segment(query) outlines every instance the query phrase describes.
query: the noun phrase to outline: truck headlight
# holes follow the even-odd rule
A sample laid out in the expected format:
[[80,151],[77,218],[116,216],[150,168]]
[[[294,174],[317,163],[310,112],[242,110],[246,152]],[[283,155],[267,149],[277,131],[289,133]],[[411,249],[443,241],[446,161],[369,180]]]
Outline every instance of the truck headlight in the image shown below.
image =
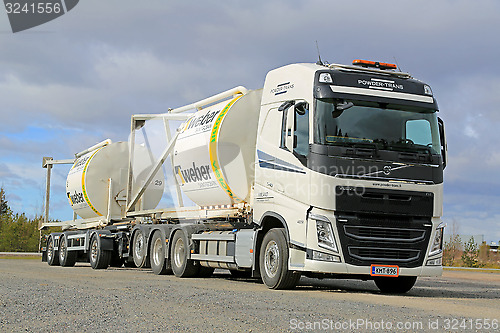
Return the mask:
[[429,256],[432,256],[438,254],[442,251],[443,240],[444,226],[443,224],[440,224],[436,230],[435,236],[432,243],[431,248],[429,252]]
[[331,223],[326,221],[320,220],[316,220],[317,233],[318,245],[323,248],[336,252],[338,252],[337,246],[335,241],[334,234],[332,228]]

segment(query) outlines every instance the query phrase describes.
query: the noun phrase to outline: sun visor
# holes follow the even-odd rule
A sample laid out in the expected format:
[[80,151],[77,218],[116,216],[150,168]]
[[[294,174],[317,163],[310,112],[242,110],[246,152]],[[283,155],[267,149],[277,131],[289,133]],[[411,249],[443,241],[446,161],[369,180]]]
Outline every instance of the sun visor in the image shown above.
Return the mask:
[[406,105],[437,110],[438,106],[436,101],[429,86],[419,81],[412,79],[361,73],[346,73],[339,71],[320,71],[316,73],[314,92],[314,97],[322,99],[330,98],[354,100],[371,101],[392,104]]

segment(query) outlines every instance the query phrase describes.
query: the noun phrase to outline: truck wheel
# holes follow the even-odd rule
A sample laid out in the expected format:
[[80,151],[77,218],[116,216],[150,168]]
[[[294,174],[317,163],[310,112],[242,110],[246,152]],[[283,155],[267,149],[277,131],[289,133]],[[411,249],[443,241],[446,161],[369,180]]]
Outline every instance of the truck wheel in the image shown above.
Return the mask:
[[132,251],[134,263],[138,268],[142,268],[149,267],[149,264],[147,260],[147,249],[146,244],[147,244],[145,235],[143,231],[139,229],[134,234],[132,242],[133,247]]
[[61,266],[66,267],[71,267],[75,265],[76,261],[76,257],[77,253],[74,251],[68,251],[68,244],[67,235],[62,235],[60,236],[59,243],[59,261]]
[[94,235],[91,240],[90,245],[89,259],[92,269],[105,269],[109,266],[111,259],[112,251],[102,250],[100,246],[100,243],[97,236]]
[[53,236],[50,236],[48,241],[47,244],[47,261],[48,265],[53,266],[59,265],[59,260],[58,251],[55,250],[55,241]]
[[261,277],[265,285],[271,289],[291,289],[296,286],[300,278],[300,273],[293,272],[288,269],[288,258],[289,254],[288,247],[285,235],[285,230],[281,228],[276,228],[270,230],[264,237],[261,247],[259,259]]
[[162,236],[161,232],[157,231],[153,234],[152,243],[150,249],[151,250],[150,255],[150,264],[153,272],[158,275],[163,275],[171,273],[171,269],[168,265],[168,261],[166,258],[166,254],[167,248],[165,240]]
[[183,231],[179,230],[180,231],[175,232],[174,236],[172,240],[171,251],[171,257],[170,255],[172,270],[175,276],[180,277],[191,277],[196,276],[199,270],[199,266],[195,265],[193,260],[188,259],[189,247],[188,243],[187,238]]
[[375,283],[382,293],[405,293],[409,291],[414,285],[418,277],[408,276],[401,276],[399,277],[378,277],[374,279]]

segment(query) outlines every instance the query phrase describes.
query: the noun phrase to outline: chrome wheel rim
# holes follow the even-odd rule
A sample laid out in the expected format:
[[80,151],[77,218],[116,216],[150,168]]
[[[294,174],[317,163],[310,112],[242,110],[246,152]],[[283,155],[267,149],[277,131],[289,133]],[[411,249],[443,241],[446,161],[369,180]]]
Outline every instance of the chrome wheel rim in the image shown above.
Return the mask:
[[66,241],[64,237],[62,238],[61,238],[59,250],[60,260],[63,261],[64,261],[66,252]]
[[142,254],[144,245],[142,234],[138,234],[135,239],[134,246],[134,254],[136,258],[142,258]]
[[53,255],[54,255],[54,251],[53,240],[51,239],[48,245],[47,254],[47,258],[49,262],[52,261]]
[[157,267],[161,265],[162,257],[164,257],[163,253],[162,242],[161,238],[157,238],[154,243],[153,246],[153,261],[155,265]]
[[176,242],[174,246],[174,262],[177,267],[182,267],[182,264],[183,266],[186,255],[186,250],[182,238],[179,238]]
[[96,262],[97,258],[98,248],[97,240],[95,239],[94,239],[91,246],[91,260],[92,262]]
[[267,276],[272,277],[276,276],[277,273],[279,268],[279,264],[280,256],[279,249],[277,243],[273,240],[267,244],[265,251],[265,255],[264,266]]

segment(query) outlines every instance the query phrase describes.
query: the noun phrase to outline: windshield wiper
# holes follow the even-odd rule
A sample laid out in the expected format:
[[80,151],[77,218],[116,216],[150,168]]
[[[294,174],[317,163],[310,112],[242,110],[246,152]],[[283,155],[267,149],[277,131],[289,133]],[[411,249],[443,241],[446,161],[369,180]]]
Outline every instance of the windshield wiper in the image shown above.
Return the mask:
[[352,148],[350,152],[346,150],[344,154],[371,158],[379,155],[379,146],[377,143],[367,142],[347,142],[330,142],[330,144],[343,147]]
[[391,150],[407,152],[414,152],[423,151],[427,153],[428,155],[432,155],[432,151],[431,147],[413,143],[414,142],[408,139],[404,140],[400,140],[396,142],[392,142],[386,146]]
[[382,146],[383,149],[387,149],[388,145],[388,144],[387,140],[386,140],[382,138],[380,139],[374,139],[373,142],[374,144],[378,144]]

